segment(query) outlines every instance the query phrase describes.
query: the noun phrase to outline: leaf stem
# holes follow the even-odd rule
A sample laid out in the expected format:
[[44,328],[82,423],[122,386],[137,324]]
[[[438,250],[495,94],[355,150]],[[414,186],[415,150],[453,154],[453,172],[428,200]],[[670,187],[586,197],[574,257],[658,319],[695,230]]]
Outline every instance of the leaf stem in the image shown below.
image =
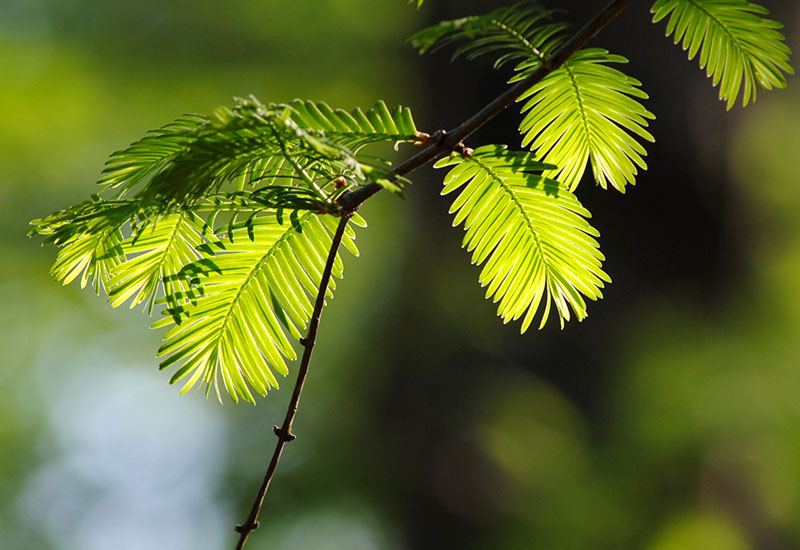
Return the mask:
[[293,423],[297,412],[301,396],[308,373],[312,353],[315,346],[318,329],[328,287],[330,282],[335,261],[350,215],[342,215],[333,238],[323,273],[321,278],[314,308],[309,324],[308,333],[303,341],[304,351],[293,392],[283,423],[280,427],[274,425],[273,430],[278,439],[276,446],[263,480],[252,505],[251,510],[244,523],[237,525],[235,529],[240,535],[236,550],[242,550],[249,536],[259,525],[258,518],[268,489],[275,472],[285,445],[297,438],[292,432]]
[[[606,26],[622,12],[633,0],[614,0],[609,4],[556,51],[548,61],[544,61],[540,67],[526,78],[509,88],[457,127],[449,131],[441,133],[441,137],[399,165],[395,169],[387,178],[402,177],[456,149],[460,143],[497,115],[515,102],[524,92],[561,66],[575,53],[584,46]],[[346,193],[339,198],[338,203],[344,212],[353,213],[368,199],[383,188],[375,182]]]

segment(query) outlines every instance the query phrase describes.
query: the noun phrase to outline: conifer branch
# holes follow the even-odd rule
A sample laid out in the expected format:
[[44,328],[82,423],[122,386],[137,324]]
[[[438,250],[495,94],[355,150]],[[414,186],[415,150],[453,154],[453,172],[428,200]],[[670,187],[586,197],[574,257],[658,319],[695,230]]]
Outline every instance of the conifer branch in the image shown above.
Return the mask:
[[[560,48],[534,72],[507,90],[451,131],[439,131],[427,140],[431,142],[422,150],[396,167],[386,179],[400,178],[452,151],[468,152],[462,142],[495,116],[511,105],[527,90],[560,66],[622,12],[632,0],[614,0],[591,20]],[[293,393],[282,425],[273,428],[278,440],[271,460],[247,519],[234,530],[241,534],[235,550],[242,550],[249,536],[259,526],[258,517],[285,445],[295,439],[292,428],[307,375],[327,290],[336,256],[349,218],[363,203],[383,188],[380,184],[374,182],[355,190],[344,193],[338,201],[341,212],[341,219],[334,236],[320,284],[306,339],[302,340],[304,351]]]
[[[429,145],[404,162],[398,165],[387,179],[405,176],[417,169],[457,149],[464,140],[497,115],[511,105],[526,91],[557,69],[575,53],[582,48],[607,25],[617,17],[632,0],[614,0],[609,4],[566,42],[554,52],[552,56],[526,78],[509,88],[457,127],[449,131],[438,132],[438,139],[433,139]],[[376,183],[371,183],[363,187],[346,193],[339,198],[338,203],[344,212],[354,212],[368,199],[381,190],[382,186]]]

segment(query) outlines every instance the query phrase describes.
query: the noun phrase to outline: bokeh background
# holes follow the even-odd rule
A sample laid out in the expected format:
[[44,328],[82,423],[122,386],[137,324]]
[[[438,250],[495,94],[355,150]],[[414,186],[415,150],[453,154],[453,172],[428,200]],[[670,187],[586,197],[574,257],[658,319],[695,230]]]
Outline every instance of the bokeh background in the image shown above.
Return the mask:
[[[649,2],[636,2],[594,42],[632,59],[625,70],[643,81],[655,120],[647,170],[625,197],[584,182],[578,195],[594,214],[613,283],[585,321],[518,335],[518,326],[501,324],[483,295],[438,191],[442,174],[426,168],[416,174],[407,200],[379,195],[362,209],[371,226],[359,234],[360,258],[347,261],[346,275],[323,318],[320,341],[296,426],[299,439],[288,448],[248,549],[582,549],[723,550],[800,548],[800,84],[793,76],[788,90],[761,94],[756,105],[727,112],[703,74],[649,22]],[[420,59],[403,40],[417,29],[440,19],[487,11],[495,2],[429,0],[419,12],[399,0],[199,1],[1,0],[0,5],[0,396],[0,547],[5,550],[214,549],[234,547],[233,524],[243,520],[274,444],[270,426],[281,421],[293,379],[254,406],[222,404],[192,392],[182,398],[157,368],[158,337],[141,311],[111,310],[103,299],[74,285],[63,288],[47,275],[56,251],[26,237],[27,221],[88,197],[107,155],[184,112],[205,112],[250,92],[267,102],[311,97],[342,107],[369,106],[376,98],[412,106],[420,129],[452,128],[504,88],[506,76],[477,61],[449,63],[447,53]],[[793,0],[763,0],[784,25],[791,49],[800,51],[800,6]],[[519,146],[513,109],[470,139],[468,145],[496,142]],[[605,2],[572,0],[557,3],[578,26]]]

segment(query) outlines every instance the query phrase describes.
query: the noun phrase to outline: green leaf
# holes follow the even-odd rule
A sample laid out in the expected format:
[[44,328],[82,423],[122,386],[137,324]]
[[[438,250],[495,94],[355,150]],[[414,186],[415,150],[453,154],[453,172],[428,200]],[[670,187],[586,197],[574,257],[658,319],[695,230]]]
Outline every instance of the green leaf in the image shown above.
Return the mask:
[[[265,211],[232,229],[229,235],[200,249],[204,257],[184,268],[184,274],[194,280],[196,298],[166,311],[168,315],[153,327],[171,326],[158,353],[163,359],[161,368],[180,365],[170,382],[187,378],[182,393],[201,381],[207,385],[207,392],[213,386],[219,398],[221,384],[235,402],[241,397],[250,402],[255,402],[250,388],[265,396],[269,388],[279,386],[274,372],[285,375],[288,371],[285,360],[296,356],[286,332],[299,339],[309,319],[338,218],[304,211],[287,212]],[[353,227],[348,227],[342,244],[356,255]],[[342,277],[342,261],[337,255],[333,276]]]
[[460,190],[450,209],[455,216],[453,226],[463,224],[466,231],[462,244],[472,253],[472,264],[484,264],[479,279],[482,286],[488,286],[486,296],[499,303],[498,315],[506,322],[522,318],[521,332],[527,330],[540,308],[544,308],[539,326],[544,327],[553,304],[562,324],[571,317],[570,308],[579,321],[587,315],[584,296],[592,300],[602,297],[600,289],[611,280],[601,267],[603,256],[598,249],[597,232],[586,220],[590,215],[565,185],[540,175],[554,167],[536,161],[530,152],[508,152],[503,145],[489,145],[477,149],[466,159],[455,154],[436,163],[437,168],[454,166],[445,177],[444,195]]
[[[340,180],[352,187],[383,177],[391,171],[388,162],[372,157],[358,157],[357,152],[367,144],[378,142],[406,142],[418,139],[415,125],[409,109],[398,106],[392,111],[381,101],[365,113],[358,109],[350,113],[332,109],[324,103],[297,100],[289,104],[263,104],[253,97],[237,100],[233,108],[219,108],[211,116],[188,115],[151,133],[126,149],[112,154],[99,183],[119,198],[132,194],[145,207],[164,212],[175,212],[215,193],[274,187],[273,191],[262,196],[274,199],[273,207],[308,208],[317,211],[335,210],[332,204],[340,193]],[[298,196],[291,188],[303,189],[302,200],[293,202]]]
[[324,102],[315,102],[296,99],[289,104],[292,110],[291,118],[299,127],[309,130],[315,130],[328,139],[336,143],[344,145],[357,152],[367,144],[378,142],[414,142],[420,138],[410,110],[406,107],[396,106],[390,111],[384,101],[377,101],[373,107],[365,112],[358,108],[350,112],[339,109],[333,109]]
[[103,289],[108,287],[108,282],[115,267],[121,262],[120,247],[122,235],[118,229],[109,226],[92,233],[83,233],[70,241],[60,250],[51,272],[56,279],[66,285],[79,277],[81,288],[85,288],[89,281],[93,281],[93,285],[97,294]]
[[[554,164],[560,169],[544,175],[560,180],[572,190],[577,186],[589,161],[596,182],[605,189],[609,184],[621,192],[625,191],[626,184],[634,184],[638,168],[646,169],[645,150],[636,138],[653,141],[653,137],[645,128],[654,116],[634,98],[646,99],[648,95],[639,89],[641,82],[607,65],[611,63],[627,63],[627,58],[610,54],[603,49],[588,49],[577,52],[560,68],[526,91],[518,100],[525,102],[522,108],[524,116],[519,129],[524,135],[522,144],[537,153],[537,159]],[[524,66],[511,82],[524,79],[531,69]]]
[[[523,108],[524,118],[519,130],[524,134],[523,145],[530,145],[539,160],[559,166],[559,171],[547,175],[565,183],[572,189],[577,187],[589,161],[597,184],[605,188],[610,184],[623,193],[626,185],[634,183],[638,168],[647,168],[643,158],[646,153],[636,137],[653,142],[653,138],[646,130],[647,120],[655,117],[635,99],[648,97],[639,88],[641,82],[605,65],[612,63],[625,63],[626,59],[599,49],[588,49],[574,54],[567,62],[525,93],[519,100],[529,99]],[[495,56],[495,68],[513,60],[516,74],[509,82],[516,82],[524,79],[548,62],[552,54],[565,40],[565,24],[550,21],[554,12],[545,10],[533,2],[520,4],[495,10],[485,15],[444,22],[424,30],[412,37],[411,42],[423,53],[456,43],[465,42],[456,49],[453,58],[464,55],[471,59],[488,53]]]
[[416,33],[408,41],[422,53],[435,51],[443,47],[462,42],[466,42],[455,50],[453,59],[465,54],[470,60],[483,55],[492,54],[498,55],[494,65],[496,69],[510,61],[534,63],[543,63],[553,51],[566,40],[563,31],[567,28],[567,24],[551,22],[554,11],[544,9],[534,2],[522,2],[512,6],[499,8],[483,15],[442,22]]
[[675,44],[681,43],[691,61],[699,52],[699,65],[712,80],[714,86],[720,85],[719,98],[727,101],[727,109],[731,109],[742,91],[742,106],[756,100],[758,86],[767,90],[787,87],[784,73],[791,74],[795,73],[787,61],[791,52],[784,42],[784,36],[778,31],[783,25],[763,16],[768,14],[768,10],[759,5],[742,0],[658,0],[651,9],[654,23],[668,17],[666,35],[673,35]]
[[125,150],[113,154],[99,183],[109,190],[116,190],[118,198],[134,192],[141,202],[163,210],[167,207],[191,205],[201,197],[220,190],[226,183],[235,183],[238,189],[265,180],[269,182],[281,177],[293,185],[298,184],[318,191],[320,204],[326,199],[314,181],[315,172],[323,171],[327,179],[333,173],[348,170],[358,170],[358,164],[347,149],[326,142],[300,129],[280,110],[270,109],[254,99],[244,100],[239,99],[233,109],[219,108],[210,117],[198,116],[185,117],[152,133]]
[[60,248],[56,261],[50,271],[57,280],[65,285],[78,279],[83,289],[91,280],[97,294],[107,288],[112,272],[123,261],[122,228],[132,221],[137,211],[137,203],[130,201],[105,201],[96,196],[93,199],[54,213],[46,217],[30,222],[35,227],[30,233],[45,236],[44,243],[53,243]]
[[185,279],[179,275],[184,267],[201,258],[198,249],[204,242],[205,222],[190,210],[155,218],[133,236],[123,241],[120,245],[126,257],[125,261],[116,265],[107,284],[110,289],[109,300],[113,307],[117,307],[129,300],[131,309],[143,302],[147,302],[147,309],[151,314],[157,295],[166,295],[172,297],[178,295],[190,295],[191,291]]

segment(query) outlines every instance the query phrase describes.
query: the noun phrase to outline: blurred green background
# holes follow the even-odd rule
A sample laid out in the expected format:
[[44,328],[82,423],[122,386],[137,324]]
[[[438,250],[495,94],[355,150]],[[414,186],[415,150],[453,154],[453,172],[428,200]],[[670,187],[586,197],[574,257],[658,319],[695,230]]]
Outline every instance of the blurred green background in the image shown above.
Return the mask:
[[[614,283],[584,323],[519,335],[516,325],[502,326],[480,289],[438,191],[440,174],[421,169],[406,201],[379,195],[362,209],[371,226],[358,235],[362,256],[347,262],[346,275],[323,318],[320,341],[296,426],[299,440],[288,447],[249,548],[380,549],[790,549],[800,547],[800,229],[800,82],[792,76],[788,91],[764,93],[754,106],[727,113],[701,72],[649,22],[648,2],[636,2],[594,42],[632,59],[626,70],[643,81],[655,120],[647,171],[625,197],[583,183],[578,195],[593,212]],[[113,310],[89,291],[60,286],[47,275],[56,251],[26,237],[28,220],[88,197],[107,155],[184,112],[206,112],[238,95],[254,94],[266,102],[308,97],[342,107],[369,106],[377,98],[412,106],[421,130],[454,126],[501,90],[507,75],[492,72],[485,63],[449,62],[446,54],[419,59],[403,39],[435,20],[489,10],[496,2],[429,0],[419,13],[400,0],[193,1],[3,0],[0,4],[0,228],[0,325],[0,549],[232,549],[234,523],[243,520],[274,444],[271,427],[282,419],[292,380],[253,407],[220,405],[193,392],[181,398],[156,368],[159,338],[141,311]],[[800,50],[800,7],[792,0],[765,0],[795,52]],[[519,144],[516,112],[507,112],[468,142]],[[600,7],[595,0],[559,2],[577,26]]]

